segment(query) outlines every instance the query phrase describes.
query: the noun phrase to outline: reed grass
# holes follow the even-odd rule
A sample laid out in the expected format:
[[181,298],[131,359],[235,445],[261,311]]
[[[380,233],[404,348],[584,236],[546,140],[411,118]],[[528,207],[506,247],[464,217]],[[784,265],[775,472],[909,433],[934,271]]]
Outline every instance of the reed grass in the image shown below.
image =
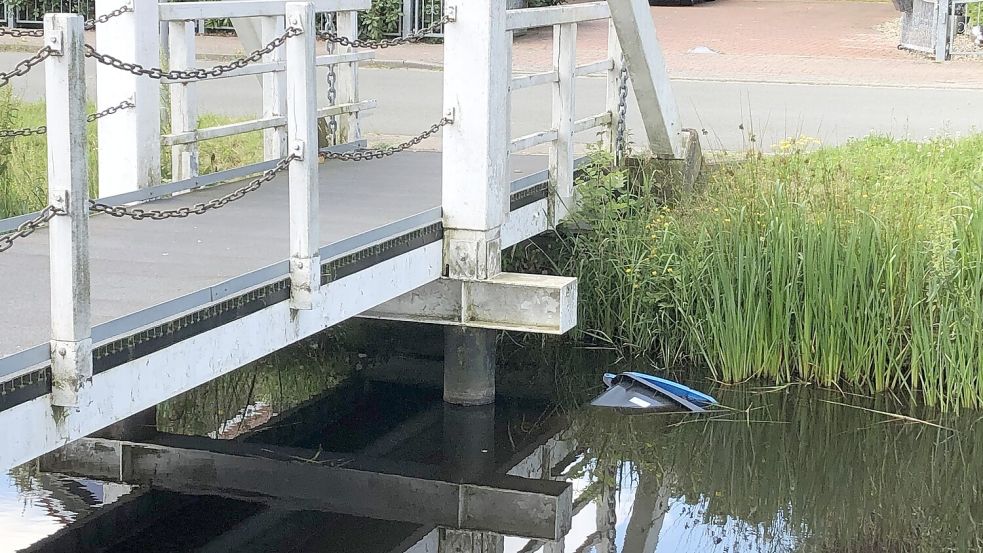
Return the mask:
[[[0,219],[39,210],[47,204],[47,139],[43,136],[0,138]],[[200,142],[200,173],[206,174],[263,160],[262,131],[239,135]],[[19,101],[8,93],[0,93],[0,128],[14,129],[39,126],[45,124],[45,107],[43,103]],[[89,150],[88,159],[90,194],[97,195],[98,172],[97,153],[97,125],[90,123],[87,127]],[[235,122],[233,118],[211,114],[203,114],[200,120],[200,127],[216,126]],[[162,148],[162,179],[170,180],[170,148]]]
[[696,194],[666,202],[663,184],[644,171],[606,171],[610,160],[600,156],[579,187],[584,201],[575,227],[589,232],[560,232],[553,248],[526,249],[513,256],[528,260],[531,252],[548,259],[547,268],[580,278],[581,328],[587,338],[606,341],[626,355],[647,355],[663,366],[705,366],[727,383],[762,377],[780,384],[805,380],[828,386],[848,386],[869,394],[890,390],[948,410],[983,405],[983,135],[916,143],[874,136],[837,147],[809,151],[810,139],[785,140],[775,156],[749,155],[743,162],[716,169]]

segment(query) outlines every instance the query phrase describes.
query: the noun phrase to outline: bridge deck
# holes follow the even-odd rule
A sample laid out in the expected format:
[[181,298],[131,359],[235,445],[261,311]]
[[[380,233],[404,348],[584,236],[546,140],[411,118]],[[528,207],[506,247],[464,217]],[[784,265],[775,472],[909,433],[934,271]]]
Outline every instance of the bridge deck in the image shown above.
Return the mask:
[[[90,220],[92,313],[95,326],[216,285],[286,260],[288,249],[288,201],[285,173],[259,190],[222,209],[201,216],[163,221],[136,221],[97,215]],[[337,244],[338,253],[346,252],[351,238],[401,220],[430,213],[439,221],[441,154],[436,152],[408,152],[383,160],[362,163],[332,162],[321,164],[320,222],[323,245]],[[4,291],[3,309],[0,313],[0,358],[47,343],[50,338],[48,243],[46,231],[41,231],[19,243],[0,258],[0,290]],[[232,183],[153,202],[151,209],[187,206],[229,193],[238,184]],[[541,156],[512,156],[513,180],[545,170],[546,160]],[[109,324],[94,330],[94,342],[115,334]],[[374,241],[388,238],[383,234],[375,233]],[[0,369],[0,377],[14,367]]]

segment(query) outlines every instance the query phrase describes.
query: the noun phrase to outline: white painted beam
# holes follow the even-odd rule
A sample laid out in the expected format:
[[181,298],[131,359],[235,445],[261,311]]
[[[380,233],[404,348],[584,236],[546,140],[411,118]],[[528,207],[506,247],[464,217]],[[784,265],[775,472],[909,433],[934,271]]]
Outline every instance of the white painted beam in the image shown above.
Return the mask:
[[318,164],[316,73],[314,64],[315,46],[314,8],[311,2],[291,2],[286,4],[286,25],[304,30],[302,34],[288,38],[285,46],[288,66],[287,81],[288,138],[290,153],[301,157],[291,162],[289,172],[290,248],[291,308],[309,310],[313,308],[315,295],[320,283],[319,240],[319,197]]
[[550,214],[552,224],[556,225],[566,216],[568,209],[572,207],[574,172],[574,114],[576,107],[576,79],[577,23],[567,23],[554,26],[553,33],[553,68],[559,77],[552,87],[552,128],[556,130],[557,135],[550,148],[549,157],[550,196],[551,204]]
[[652,153],[659,157],[671,159],[684,159],[684,143],[680,118],[676,101],[669,78],[663,54],[648,3],[644,0],[609,0],[611,15],[628,67],[632,86],[640,109],[645,136]]
[[[188,135],[193,139],[181,142],[170,142],[171,151],[172,181],[191,179],[199,174],[199,148],[195,139],[198,122],[197,84],[191,82],[170,85],[170,118],[172,135]],[[175,70],[188,70],[196,68],[195,23],[177,21],[168,23],[169,67]],[[162,143],[167,145],[168,141],[163,138]]]
[[445,26],[444,33],[444,112],[453,113],[454,123],[445,127],[443,133],[442,198],[445,235],[445,262],[450,277],[469,278],[487,278],[501,271],[499,231],[508,211],[509,189],[507,162],[509,140],[507,115],[509,86],[511,75],[509,64],[510,34],[505,30],[506,3],[500,0],[447,0],[445,7],[456,11],[456,20]]
[[[284,14],[287,0],[234,0],[222,2],[207,1],[191,2],[162,2],[157,6],[160,21],[176,20],[183,21],[192,21],[204,19],[276,16]],[[311,0],[316,13],[343,11],[366,10],[371,8],[371,0]],[[142,0],[136,2],[151,4]]]
[[[262,77],[263,97],[263,118],[269,118],[285,116],[287,112],[286,83],[286,75],[282,72],[264,73]],[[287,154],[287,130],[281,127],[264,130],[264,160],[280,159]],[[262,19],[260,23],[263,42],[267,44],[283,33],[285,29],[285,16],[270,16]],[[280,46],[269,54],[265,55],[263,61],[267,64],[283,65],[285,70],[285,46]]]
[[616,141],[619,123],[621,119],[620,107],[621,99],[621,78],[623,65],[623,53],[614,23],[610,20],[608,34],[608,57],[612,65],[607,73],[606,100],[606,107],[611,116],[610,128],[607,138],[607,145],[610,153],[615,156]]
[[506,26],[507,30],[520,30],[524,29],[582,22],[609,18],[611,14],[607,2],[592,2],[579,4],[564,4],[549,7],[508,10]]
[[[336,78],[337,103],[346,104],[354,104],[359,101],[358,80],[358,68],[357,59],[352,62],[335,66]],[[341,115],[338,120],[338,143],[343,144],[359,140],[361,136],[358,110]],[[357,11],[343,11],[336,14],[337,29],[338,35],[358,39],[359,32],[358,15]],[[342,45],[337,45],[336,54],[341,56],[357,54],[354,48]]]
[[[102,64],[97,64],[97,110],[103,110],[128,100],[134,103],[135,108],[121,111],[110,117],[101,118],[98,122],[98,135],[99,197],[108,197],[160,184],[160,83],[156,80],[134,75]],[[97,24],[98,48],[100,52],[147,67],[160,66],[160,25],[157,16],[157,3],[146,0],[131,0],[132,12],[124,13],[105,22]],[[96,14],[104,14],[119,7],[120,0],[96,0]]]
[[287,302],[282,302],[245,317],[97,375],[93,379],[93,385],[80,391],[79,411],[70,410],[63,418],[56,417],[51,409],[49,395],[0,411],[0,426],[3,430],[4,445],[0,450],[0,471],[16,466],[220,376],[314,334],[438,278],[441,266],[441,244],[435,243],[412,251],[323,286],[312,311],[292,311]]
[[83,19],[80,15],[49,14],[44,17],[46,44],[57,51],[45,62],[48,163],[48,195],[51,205],[66,212],[51,219],[49,233],[52,385],[51,404],[60,407],[78,406],[80,390],[90,383],[92,376],[91,310],[90,297],[86,107]]
[[563,334],[576,326],[577,282],[576,278],[508,273],[501,273],[486,280],[467,280],[441,279],[363,313],[363,317],[489,329],[552,334]]

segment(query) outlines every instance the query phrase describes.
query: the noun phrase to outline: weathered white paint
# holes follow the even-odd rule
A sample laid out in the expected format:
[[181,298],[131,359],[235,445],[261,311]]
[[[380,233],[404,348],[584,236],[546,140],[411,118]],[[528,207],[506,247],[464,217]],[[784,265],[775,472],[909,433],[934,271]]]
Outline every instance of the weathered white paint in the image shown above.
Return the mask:
[[51,205],[66,211],[67,215],[54,217],[50,223],[49,242],[52,337],[51,344],[52,386],[51,405],[68,408],[77,405],[79,391],[89,383],[92,377],[92,360],[89,256],[87,143],[86,138],[86,107],[83,20],[79,15],[47,14],[44,19],[46,44],[57,51],[45,64],[48,161],[48,194]]
[[80,391],[79,409],[69,411],[65,419],[59,421],[52,412],[48,395],[0,412],[0,428],[4,429],[4,447],[0,448],[0,471],[15,466],[209,381],[295,342],[312,335],[439,277],[441,264],[441,244],[435,243],[386,261],[322,287],[311,311],[295,311],[283,302],[160,351],[95,376],[92,385]]
[[936,18],[934,44],[935,42],[935,57],[936,61],[945,61],[949,59],[950,40],[949,35],[950,27],[953,23],[950,20],[952,9],[952,0],[935,0],[935,14]]
[[552,130],[540,131],[519,137],[511,141],[509,148],[509,153],[515,153],[523,151],[545,143],[552,143],[557,140],[559,135],[558,130]]
[[610,12],[628,66],[632,87],[638,102],[648,146],[656,156],[672,159],[682,159],[684,155],[684,146],[681,123],[677,105],[668,74],[663,54],[647,2],[640,2],[636,0],[609,0]]
[[576,325],[577,282],[575,278],[540,275],[529,275],[504,272],[484,280],[440,279],[363,313],[363,317],[489,329],[552,334],[564,334]]
[[576,69],[577,23],[569,23],[553,26],[553,67],[559,78],[552,86],[552,128],[558,133],[551,145],[549,155],[550,193],[552,225],[557,225],[567,212],[560,207],[571,204],[573,191],[574,173],[574,113],[576,105]]
[[178,145],[194,143],[198,141],[235,135],[265,129],[274,129],[286,126],[288,117],[281,115],[211,127],[183,132],[175,133],[162,136],[162,145]]
[[595,62],[579,65],[576,68],[575,74],[579,77],[591,75],[598,73],[610,71],[612,68],[614,63],[612,59],[606,59]]
[[573,123],[573,131],[575,134],[598,128],[606,128],[611,125],[612,117],[612,113],[602,113],[580,119]]
[[[263,96],[263,118],[269,118],[285,116],[287,112],[286,75],[282,72],[269,72],[262,75]],[[278,159],[287,154],[287,130],[281,126],[264,130],[264,160]],[[283,16],[262,17],[261,22],[262,41],[267,44],[283,33],[285,29]],[[281,46],[263,58],[265,63],[283,65],[285,70],[285,47]]]
[[[337,103],[348,104],[357,103],[359,99],[358,86],[358,66],[357,61],[336,66],[336,77]],[[361,135],[359,123],[359,114],[357,110],[340,117],[338,121],[338,135],[337,139],[339,144],[349,143],[360,139]],[[358,13],[354,11],[344,11],[336,14],[337,31],[339,35],[351,38],[358,38],[359,29],[358,22]],[[355,53],[355,49],[349,46],[338,45],[337,54],[350,55]]]
[[513,92],[523,89],[552,83],[556,82],[559,78],[555,70],[550,71],[519,76],[512,79],[511,90]]
[[520,9],[508,11],[506,27],[509,30],[516,30],[605,19],[611,15],[607,2],[591,2],[579,4],[561,5],[549,7]]
[[375,59],[376,55],[375,51],[354,51],[347,53],[341,53],[321,55],[315,58],[315,63],[318,67],[341,64],[348,64],[361,61],[366,61]]
[[507,178],[508,128],[506,117],[510,76],[508,38],[505,27],[506,5],[499,0],[451,0],[444,5],[456,11],[456,21],[445,26],[444,93],[445,113],[454,113],[454,123],[445,127],[443,135],[442,198],[445,233],[446,264],[451,277],[484,278],[499,273],[501,265],[498,232],[507,212],[509,183]]
[[[133,101],[135,107],[98,120],[98,137],[99,197],[106,197],[133,191],[160,183],[160,82],[144,77],[140,77],[97,63],[97,109],[102,110],[116,105],[125,100]],[[128,62],[133,62],[148,67],[160,66],[160,42],[156,3],[148,0],[130,0],[133,12],[125,13],[97,25],[98,50]],[[96,0],[96,14],[104,14],[119,7],[120,0]]]
[[370,109],[377,107],[377,100],[364,100],[352,103],[347,103],[339,104],[318,109],[316,113],[319,118],[335,115],[350,114],[358,113],[360,111]]
[[[163,145],[171,144],[172,180],[188,180],[198,175],[199,159],[199,150],[197,142],[193,139],[198,123],[197,86],[193,81],[170,85],[170,110],[171,136],[187,135],[193,138],[183,142],[162,140]],[[195,29],[194,22],[173,21],[168,24],[169,68],[176,70],[196,69]]]
[[[232,18],[266,16],[278,16],[284,13],[287,0],[236,0],[221,2],[206,1],[192,2],[162,2],[157,6],[160,20],[166,21],[173,20],[190,21],[215,18]],[[341,11],[368,10],[371,6],[371,0],[311,0],[316,13]],[[144,0],[136,0],[138,2],[151,3]]]
[[520,208],[510,213],[508,219],[501,229],[501,240],[503,248],[508,248],[522,241],[547,231],[549,227],[548,206],[547,200],[543,199]]
[[289,152],[302,157],[290,163],[289,174],[291,308],[296,309],[312,310],[320,281],[319,244],[319,196],[316,112],[317,100],[315,82],[316,76],[314,63],[315,41],[313,4],[309,2],[291,2],[286,4],[286,21],[288,26],[303,29],[303,33],[288,39],[285,45],[288,65],[287,79],[288,130]]

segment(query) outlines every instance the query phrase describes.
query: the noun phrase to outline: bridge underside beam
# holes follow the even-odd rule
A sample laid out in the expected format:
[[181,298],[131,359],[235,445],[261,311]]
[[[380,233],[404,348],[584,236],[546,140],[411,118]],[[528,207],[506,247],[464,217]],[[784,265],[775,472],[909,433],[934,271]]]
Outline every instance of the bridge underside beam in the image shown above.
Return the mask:
[[[479,483],[462,483],[443,480],[438,467],[380,460],[355,459],[345,455],[250,444],[224,442],[202,438],[172,436],[162,441],[175,441],[187,447],[84,438],[43,457],[43,470],[152,486],[170,491],[202,495],[215,495],[268,504],[279,508],[323,511],[420,524],[432,524],[452,529],[484,531],[543,539],[559,539],[570,529],[572,490],[569,483],[491,475]],[[394,472],[377,472],[381,467]]]
[[474,328],[553,334],[562,334],[576,326],[577,308],[577,282],[575,278],[509,273],[501,273],[486,280],[471,281],[444,278],[426,285],[363,313],[361,317],[391,320],[462,326]]

